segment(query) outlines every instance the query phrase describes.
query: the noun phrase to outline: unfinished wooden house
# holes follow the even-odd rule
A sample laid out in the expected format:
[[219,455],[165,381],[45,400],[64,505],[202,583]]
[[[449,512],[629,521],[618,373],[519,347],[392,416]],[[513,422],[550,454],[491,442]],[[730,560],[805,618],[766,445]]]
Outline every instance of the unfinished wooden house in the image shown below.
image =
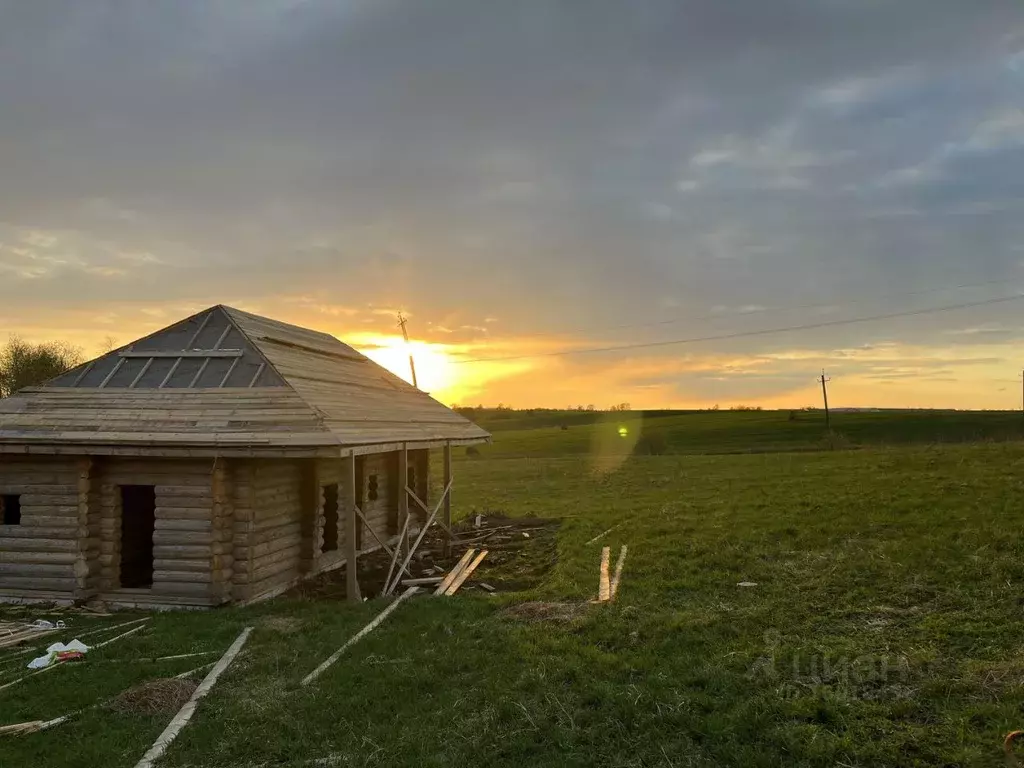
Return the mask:
[[[111,604],[148,607],[203,606],[246,601],[279,593],[306,576],[355,562],[359,554],[388,544],[436,509],[438,522],[450,525],[451,447],[486,441],[488,433],[331,336],[217,305],[83,365],[39,387],[24,390],[0,402],[0,601],[75,601],[98,597]],[[429,449],[443,450],[443,492],[431,499]],[[355,567],[349,567],[347,585],[350,598],[359,598]]]

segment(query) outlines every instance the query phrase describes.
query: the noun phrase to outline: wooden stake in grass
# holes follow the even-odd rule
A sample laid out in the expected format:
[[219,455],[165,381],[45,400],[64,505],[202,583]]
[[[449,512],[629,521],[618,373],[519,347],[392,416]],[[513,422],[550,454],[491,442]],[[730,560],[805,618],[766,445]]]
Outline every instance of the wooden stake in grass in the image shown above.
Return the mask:
[[610,547],[603,547],[601,557],[598,602],[607,602],[610,598],[610,584],[609,577]]
[[301,681],[301,685],[305,686],[312,682],[337,661],[346,650],[375,629],[406,599],[417,593],[419,588],[415,586],[411,586],[365,627],[322,663]]
[[188,722],[196,709],[199,700],[206,695],[241,650],[253,628],[246,627],[200,684],[151,747],[134,768],[150,768],[166,751],[169,746]]
[[627,553],[627,546],[623,545],[621,548],[620,553],[610,587],[610,600],[614,600],[617,593]]

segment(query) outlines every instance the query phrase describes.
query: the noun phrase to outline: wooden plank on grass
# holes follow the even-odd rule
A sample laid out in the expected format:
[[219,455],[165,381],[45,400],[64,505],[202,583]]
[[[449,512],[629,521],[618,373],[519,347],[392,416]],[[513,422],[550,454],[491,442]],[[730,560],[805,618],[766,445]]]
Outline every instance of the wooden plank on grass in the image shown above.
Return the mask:
[[462,585],[479,565],[489,552],[483,549],[470,564],[470,565],[463,569],[444,594],[448,596],[454,595]]
[[621,548],[620,553],[610,587],[610,600],[614,600],[617,593],[627,553],[628,546],[624,545]]
[[406,599],[417,593],[419,588],[415,586],[411,586],[372,621],[349,640],[301,681],[301,685],[305,686],[312,682],[337,661],[346,650],[371,632],[378,626]]
[[610,547],[603,547],[601,557],[598,602],[604,602],[610,600],[610,586],[609,575],[610,551]]
[[134,768],[150,768],[166,751],[169,746],[192,717],[200,699],[206,695],[241,650],[253,628],[246,627],[207,675],[151,747]]
[[618,528],[621,527],[622,523],[617,525],[610,528],[594,537],[590,541],[585,542],[585,546],[593,543],[597,541]]
[[460,560],[451,570],[435,591],[433,596],[439,596],[444,594],[454,580],[468,564],[476,552],[476,549],[468,549]]

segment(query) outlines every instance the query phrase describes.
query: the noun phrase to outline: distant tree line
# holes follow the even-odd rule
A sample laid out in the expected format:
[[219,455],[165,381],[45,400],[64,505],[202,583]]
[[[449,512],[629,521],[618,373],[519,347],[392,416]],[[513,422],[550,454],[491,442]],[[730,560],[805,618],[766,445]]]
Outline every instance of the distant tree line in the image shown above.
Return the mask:
[[16,336],[12,336],[0,350],[0,397],[7,397],[26,387],[39,385],[80,364],[83,360],[82,350],[69,343],[60,341],[32,344]]

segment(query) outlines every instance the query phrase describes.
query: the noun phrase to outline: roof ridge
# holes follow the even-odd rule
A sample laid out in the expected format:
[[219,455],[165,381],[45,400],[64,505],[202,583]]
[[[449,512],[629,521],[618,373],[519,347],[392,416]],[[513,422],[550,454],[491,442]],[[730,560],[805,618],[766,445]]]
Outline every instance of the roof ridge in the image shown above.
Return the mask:
[[337,337],[324,331],[273,318],[266,315],[262,315],[244,310],[228,305],[221,304],[217,305],[230,317],[235,313],[266,322],[291,328],[307,333],[312,333],[344,345]]

